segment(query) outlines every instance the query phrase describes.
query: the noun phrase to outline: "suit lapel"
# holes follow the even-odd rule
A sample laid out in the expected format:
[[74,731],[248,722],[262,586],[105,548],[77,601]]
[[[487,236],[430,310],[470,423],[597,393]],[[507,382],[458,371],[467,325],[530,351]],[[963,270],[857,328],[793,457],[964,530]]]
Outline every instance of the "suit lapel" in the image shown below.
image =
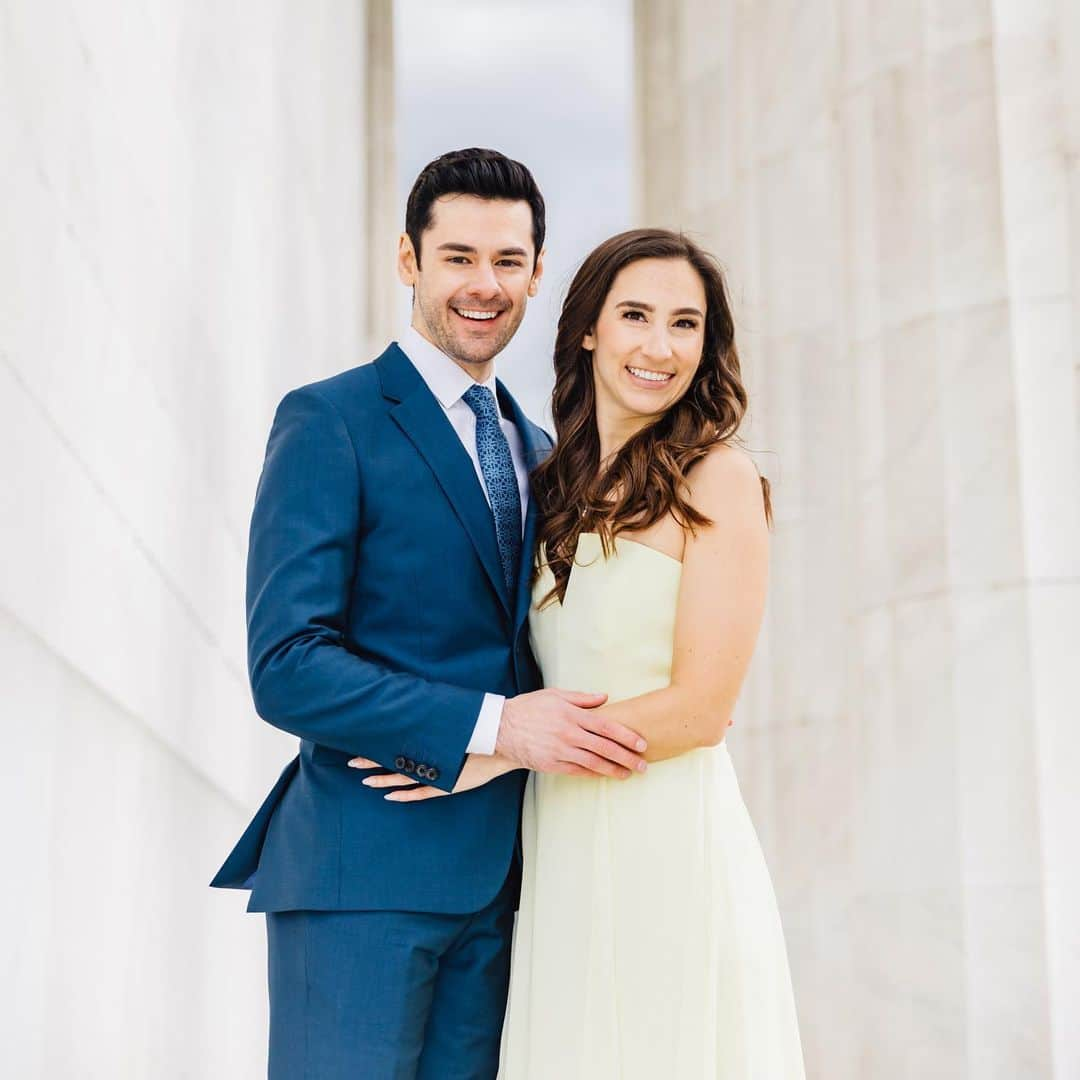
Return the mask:
[[514,609],[514,637],[527,617],[531,601],[531,590],[530,586],[535,553],[537,522],[538,515],[535,506],[535,499],[530,496],[523,536],[522,558],[517,586]]
[[[531,600],[530,584],[535,550],[538,516],[535,498],[530,491],[523,532],[522,555],[514,601],[514,619],[513,626],[515,638],[528,613]],[[527,470],[531,473],[535,467],[542,462],[549,452],[546,442],[502,384],[497,381],[500,402],[506,412],[511,415],[522,440]]]
[[477,477],[472,461],[438,402],[410,361],[396,345],[392,344],[375,362],[378,368],[384,396],[397,403],[389,414],[414,445],[431,469],[470,539],[507,615],[512,612],[503,577],[493,517]]

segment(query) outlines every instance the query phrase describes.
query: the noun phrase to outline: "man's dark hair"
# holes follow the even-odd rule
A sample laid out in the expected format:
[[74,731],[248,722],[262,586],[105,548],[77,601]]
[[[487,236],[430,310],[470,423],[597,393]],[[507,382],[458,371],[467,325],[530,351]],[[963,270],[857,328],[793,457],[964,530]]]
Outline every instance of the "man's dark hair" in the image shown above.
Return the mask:
[[414,183],[406,204],[405,230],[411,241],[419,268],[421,253],[421,235],[432,223],[432,204],[441,196],[460,194],[495,200],[526,201],[530,206],[533,224],[534,264],[543,246],[545,234],[545,205],[543,197],[530,171],[523,164],[491,149],[470,148],[445,153],[424,167]]

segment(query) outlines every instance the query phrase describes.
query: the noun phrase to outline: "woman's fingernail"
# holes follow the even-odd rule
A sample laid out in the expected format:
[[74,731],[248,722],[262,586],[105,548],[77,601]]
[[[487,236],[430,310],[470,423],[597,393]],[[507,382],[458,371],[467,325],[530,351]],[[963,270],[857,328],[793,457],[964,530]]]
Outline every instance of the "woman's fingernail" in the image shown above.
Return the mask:
[[640,752],[644,751],[647,747],[647,742],[643,739],[639,739],[636,745],[636,750]]
[[647,771],[648,763],[642,760],[637,767],[639,772],[643,773]]
[[362,784],[365,786],[374,786],[375,777],[368,777],[362,780]]

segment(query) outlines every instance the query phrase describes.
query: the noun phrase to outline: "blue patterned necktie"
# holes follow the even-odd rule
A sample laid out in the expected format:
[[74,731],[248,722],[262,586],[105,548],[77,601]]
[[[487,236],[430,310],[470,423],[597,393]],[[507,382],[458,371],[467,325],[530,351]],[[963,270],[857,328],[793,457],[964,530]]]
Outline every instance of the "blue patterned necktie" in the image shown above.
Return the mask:
[[522,526],[520,494],[513,462],[508,441],[500,426],[498,409],[493,393],[486,387],[476,383],[463,395],[463,399],[476,416],[476,445],[480,467],[493,513],[500,558],[509,596],[513,596],[518,571],[522,541]]

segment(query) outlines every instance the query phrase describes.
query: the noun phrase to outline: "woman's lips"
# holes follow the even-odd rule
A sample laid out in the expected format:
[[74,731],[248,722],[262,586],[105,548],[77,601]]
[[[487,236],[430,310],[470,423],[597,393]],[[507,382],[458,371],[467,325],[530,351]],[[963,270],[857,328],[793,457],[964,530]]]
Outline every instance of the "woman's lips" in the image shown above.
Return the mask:
[[649,369],[641,368],[625,365],[625,369],[635,385],[652,390],[667,386],[674,376],[669,372],[654,372]]

